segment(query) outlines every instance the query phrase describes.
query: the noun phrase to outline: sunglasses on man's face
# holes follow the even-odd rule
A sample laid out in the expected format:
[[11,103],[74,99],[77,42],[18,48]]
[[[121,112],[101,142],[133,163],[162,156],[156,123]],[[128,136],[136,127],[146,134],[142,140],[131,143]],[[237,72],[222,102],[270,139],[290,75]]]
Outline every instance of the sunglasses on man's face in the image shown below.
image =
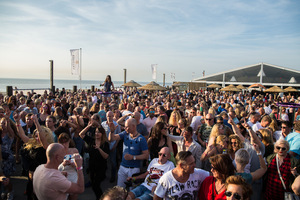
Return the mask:
[[287,148],[283,147],[276,146],[276,149],[279,150],[285,151]]
[[166,157],[168,155],[161,153],[157,154],[160,156]]
[[237,193],[233,193],[229,191],[226,191],[225,193],[226,197],[231,197],[233,194],[234,199],[241,200],[242,197]]

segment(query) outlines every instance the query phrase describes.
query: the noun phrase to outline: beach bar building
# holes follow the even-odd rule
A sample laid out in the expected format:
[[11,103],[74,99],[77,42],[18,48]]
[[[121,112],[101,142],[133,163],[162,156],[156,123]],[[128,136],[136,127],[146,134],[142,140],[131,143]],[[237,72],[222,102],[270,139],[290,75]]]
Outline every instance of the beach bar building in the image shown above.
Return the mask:
[[217,84],[222,85],[222,87],[232,84],[236,86],[238,85],[242,85],[246,87],[258,83],[266,87],[278,86],[283,89],[290,86],[295,88],[299,90],[300,88],[300,71],[270,64],[264,63],[259,63],[257,64],[251,65],[238,68],[218,73],[210,75],[205,76],[191,80],[191,82],[200,83],[206,83],[206,86],[212,84]]

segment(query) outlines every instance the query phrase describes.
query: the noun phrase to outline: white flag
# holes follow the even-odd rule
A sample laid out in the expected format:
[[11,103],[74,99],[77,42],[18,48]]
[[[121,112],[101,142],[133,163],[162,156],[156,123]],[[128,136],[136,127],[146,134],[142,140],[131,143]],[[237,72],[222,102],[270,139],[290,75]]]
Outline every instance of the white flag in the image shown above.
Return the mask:
[[74,75],[79,75],[80,71],[79,60],[79,49],[72,49],[70,50],[71,54],[71,74]]
[[157,64],[153,64],[151,65],[152,71],[152,79],[156,80],[157,66]]

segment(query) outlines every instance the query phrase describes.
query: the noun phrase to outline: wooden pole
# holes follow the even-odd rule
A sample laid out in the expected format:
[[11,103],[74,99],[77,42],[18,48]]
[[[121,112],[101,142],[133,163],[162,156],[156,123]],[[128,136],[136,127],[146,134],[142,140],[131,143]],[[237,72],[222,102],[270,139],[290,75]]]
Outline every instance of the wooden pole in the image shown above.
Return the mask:
[[124,69],[124,85],[126,82],[126,77],[127,69]]
[[53,79],[53,60],[49,60],[50,64],[50,89],[54,94],[55,90],[54,92],[55,88],[54,90]]
[[163,73],[163,85],[165,88],[165,73]]
[[12,86],[6,86],[6,95],[8,96],[12,96],[13,92],[13,90]]

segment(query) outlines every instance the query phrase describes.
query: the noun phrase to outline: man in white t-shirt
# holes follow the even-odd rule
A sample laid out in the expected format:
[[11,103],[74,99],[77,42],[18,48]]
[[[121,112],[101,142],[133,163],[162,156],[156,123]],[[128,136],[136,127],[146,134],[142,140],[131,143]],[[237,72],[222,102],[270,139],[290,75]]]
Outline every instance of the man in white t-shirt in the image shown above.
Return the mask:
[[165,200],[178,199],[197,199],[199,189],[204,179],[209,176],[209,172],[199,169],[195,168],[195,159],[191,152],[187,151],[182,151],[177,154],[176,159],[177,163],[177,167],[164,174],[160,179],[158,184],[154,193],[155,194],[153,199],[156,200],[167,199]]
[[270,124],[271,122],[272,121],[270,116],[269,115],[265,115],[262,119],[260,123],[254,124],[252,127],[253,131],[256,132],[260,130],[261,129],[267,128]]
[[57,143],[53,143],[48,146],[46,151],[47,163],[39,166],[35,171],[33,177],[33,187],[36,195],[39,200],[64,200],[67,198],[67,194],[71,193],[74,194],[79,194],[84,192],[84,179],[82,169],[82,157],[78,154],[73,154],[74,162],[77,170],[78,178],[77,183],[73,183],[68,180],[58,169],[58,167],[62,162],[66,153],[63,145]]
[[127,194],[132,198],[130,199],[136,199],[151,200],[153,196],[150,196],[151,192],[153,194],[154,190],[155,190],[159,180],[162,175],[167,172],[175,168],[174,163],[168,160],[171,156],[170,151],[168,147],[163,147],[158,154],[160,158],[154,158],[150,163],[148,166],[147,172],[133,178],[134,177],[130,177],[126,180],[139,179],[145,179],[143,183],[139,186],[135,188]]

